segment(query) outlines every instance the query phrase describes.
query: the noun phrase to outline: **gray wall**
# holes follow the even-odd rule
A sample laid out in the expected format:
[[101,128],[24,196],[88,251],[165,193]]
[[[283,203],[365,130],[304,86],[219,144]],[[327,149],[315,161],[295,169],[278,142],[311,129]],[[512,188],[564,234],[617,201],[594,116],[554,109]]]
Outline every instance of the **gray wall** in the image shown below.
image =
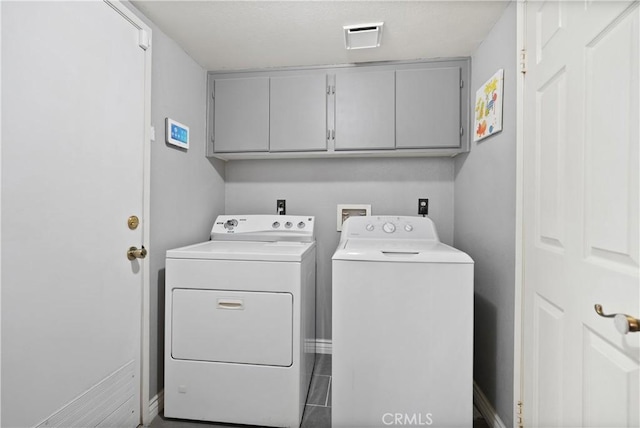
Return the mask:
[[287,214],[312,215],[316,217],[316,235],[318,248],[317,305],[317,337],[321,339],[331,339],[331,257],[338,243],[339,233],[336,229],[336,205],[345,203],[372,204],[372,214],[417,215],[418,197],[430,198],[430,216],[435,222],[442,241],[451,245],[453,238],[453,181],[454,169],[453,160],[448,158],[389,158],[385,159],[338,159],[230,161],[226,168],[226,213],[258,214],[275,213],[277,199],[287,199]]
[[472,57],[472,94],[500,68],[504,69],[503,131],[477,143],[471,142],[471,152],[455,157],[455,192],[454,245],[471,255],[475,262],[475,299],[474,378],[491,403],[506,426],[513,426],[513,378],[515,255],[516,106],[516,3],[512,2],[490,33]]
[[[206,72],[174,42],[138,11],[129,5],[153,30],[151,121],[156,133],[156,139],[151,148],[151,197],[149,262],[151,275],[150,310],[150,398],[154,397],[164,386],[164,364],[163,357],[164,335],[164,271],[166,250],[180,246],[207,240],[215,217],[224,212],[224,161],[208,161],[205,156],[206,92]],[[187,151],[165,144],[165,129],[164,120],[167,116],[190,127],[190,147]]]

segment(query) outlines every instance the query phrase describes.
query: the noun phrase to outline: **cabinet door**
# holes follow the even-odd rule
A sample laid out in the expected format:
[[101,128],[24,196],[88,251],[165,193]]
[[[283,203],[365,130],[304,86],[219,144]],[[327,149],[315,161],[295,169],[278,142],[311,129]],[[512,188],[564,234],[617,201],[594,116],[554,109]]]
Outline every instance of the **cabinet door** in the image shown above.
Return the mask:
[[335,150],[345,150],[390,149],[395,148],[395,84],[394,71],[361,71],[336,74],[335,97]]
[[401,70],[396,72],[396,148],[447,148],[460,146],[460,68],[456,67],[410,70]]
[[255,77],[249,78],[217,79],[214,84],[214,152],[245,152],[268,151],[269,139],[269,77]]
[[326,80],[326,74],[317,74],[290,76],[272,77],[270,81],[270,151],[310,151],[327,150],[327,140],[326,131],[327,127]]

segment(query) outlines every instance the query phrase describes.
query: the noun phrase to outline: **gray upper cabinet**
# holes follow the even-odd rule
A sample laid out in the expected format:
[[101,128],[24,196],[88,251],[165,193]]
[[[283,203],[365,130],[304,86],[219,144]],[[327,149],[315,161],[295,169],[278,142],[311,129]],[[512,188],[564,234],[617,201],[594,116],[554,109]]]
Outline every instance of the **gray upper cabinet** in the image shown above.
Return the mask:
[[270,152],[322,151],[327,149],[327,82],[326,73],[320,74],[308,74],[293,76],[270,77]]
[[395,149],[395,71],[391,70],[375,71],[363,70],[357,71],[337,72],[335,79],[335,150]]
[[461,109],[460,103],[461,85],[461,67],[448,67],[446,68],[437,68],[398,70],[396,74],[396,148],[451,148],[460,147]]
[[269,147],[269,77],[252,77],[250,78],[241,78],[219,79],[214,80],[213,135],[214,152],[218,153],[235,152],[255,152],[268,151]]
[[426,61],[396,62],[326,67],[276,69],[230,72],[209,72],[208,79],[209,100],[207,105],[208,133],[207,155],[227,160],[240,159],[383,156],[452,156],[469,150],[470,90],[470,61],[467,57]]

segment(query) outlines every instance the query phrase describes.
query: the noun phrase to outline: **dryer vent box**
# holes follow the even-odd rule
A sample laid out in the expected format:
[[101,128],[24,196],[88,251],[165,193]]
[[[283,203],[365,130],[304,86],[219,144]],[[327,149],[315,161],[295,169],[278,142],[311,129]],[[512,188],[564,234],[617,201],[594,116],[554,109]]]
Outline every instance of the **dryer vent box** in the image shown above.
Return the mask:
[[383,26],[383,22],[378,23],[344,26],[345,48],[349,50],[354,49],[374,48],[380,46]]
[[342,225],[345,220],[352,216],[371,216],[371,204],[337,204],[337,230],[338,232],[342,231]]

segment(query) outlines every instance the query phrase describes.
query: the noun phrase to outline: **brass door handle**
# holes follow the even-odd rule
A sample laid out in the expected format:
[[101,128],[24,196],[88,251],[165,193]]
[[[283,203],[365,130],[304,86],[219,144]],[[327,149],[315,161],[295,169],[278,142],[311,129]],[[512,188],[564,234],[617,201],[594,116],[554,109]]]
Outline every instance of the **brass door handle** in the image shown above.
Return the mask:
[[640,320],[629,315],[620,313],[612,314],[607,314],[603,313],[602,305],[599,304],[595,304],[594,308],[597,314],[602,317],[609,318],[614,318],[615,328],[622,334],[626,334],[630,332],[636,332],[640,331]]
[[127,252],[127,256],[128,260],[133,260],[137,258],[139,259],[143,259],[145,258],[147,254],[147,250],[143,246],[139,249],[134,246],[129,248]]

